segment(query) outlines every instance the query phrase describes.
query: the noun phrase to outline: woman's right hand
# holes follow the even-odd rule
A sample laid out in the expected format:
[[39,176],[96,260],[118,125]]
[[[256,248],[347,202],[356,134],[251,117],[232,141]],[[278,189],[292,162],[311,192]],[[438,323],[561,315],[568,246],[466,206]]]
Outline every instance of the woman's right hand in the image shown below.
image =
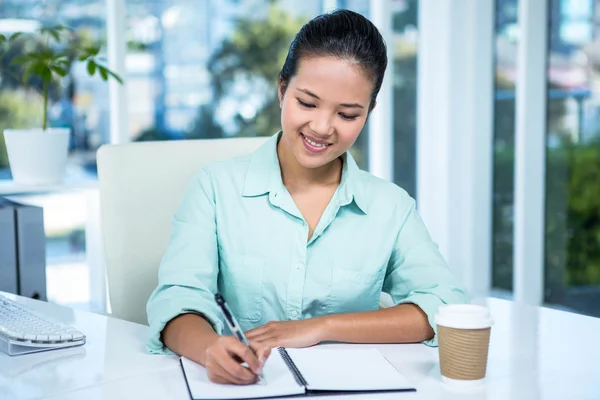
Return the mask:
[[[251,344],[252,351],[233,336],[221,336],[205,350],[205,366],[210,380],[215,383],[226,384],[234,384],[243,385],[256,383],[261,372],[265,362],[270,354],[271,349],[260,345]],[[240,364],[246,363],[247,367]]]

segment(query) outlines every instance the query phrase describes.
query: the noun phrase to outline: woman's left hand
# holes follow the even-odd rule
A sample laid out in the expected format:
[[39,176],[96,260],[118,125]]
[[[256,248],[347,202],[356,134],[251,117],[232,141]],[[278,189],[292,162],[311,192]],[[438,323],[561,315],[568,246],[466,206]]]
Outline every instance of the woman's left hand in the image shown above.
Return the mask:
[[246,332],[246,336],[249,341],[261,344],[271,348],[279,347],[296,348],[309,347],[317,344],[325,339],[325,317],[294,321],[272,321],[262,326]]

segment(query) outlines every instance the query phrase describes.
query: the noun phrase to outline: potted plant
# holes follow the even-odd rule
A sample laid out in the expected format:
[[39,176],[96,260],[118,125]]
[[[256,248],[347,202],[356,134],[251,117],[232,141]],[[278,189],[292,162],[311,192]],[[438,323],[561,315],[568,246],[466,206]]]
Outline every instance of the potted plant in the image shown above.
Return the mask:
[[[18,32],[8,36],[0,34],[0,62],[18,41],[22,46],[22,51],[5,65],[0,64],[0,72],[21,80],[26,87],[35,88],[30,83],[35,81],[44,104],[41,110],[42,127],[34,129],[5,129],[4,135],[10,168],[14,181],[23,184],[35,185],[60,183],[63,179],[66,166],[70,135],[70,128],[50,128],[48,118],[49,91],[59,89],[61,82],[69,76],[73,63],[78,61],[86,64],[87,73],[91,76],[99,75],[106,82],[110,77],[122,84],[122,78],[106,67],[106,60],[99,55],[100,47],[83,43],[74,39],[73,32],[65,26],[40,28],[31,34]],[[12,76],[10,66],[19,66],[21,76]]]

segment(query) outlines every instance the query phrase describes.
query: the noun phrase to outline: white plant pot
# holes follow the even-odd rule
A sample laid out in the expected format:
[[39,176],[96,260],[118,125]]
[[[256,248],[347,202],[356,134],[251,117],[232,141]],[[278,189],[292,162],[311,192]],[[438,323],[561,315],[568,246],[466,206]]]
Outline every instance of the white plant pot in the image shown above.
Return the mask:
[[28,185],[44,185],[62,183],[65,172],[68,152],[70,129],[66,128],[50,128],[45,131],[41,129],[14,130],[8,129],[4,131],[4,135],[10,167],[13,179],[16,183]]

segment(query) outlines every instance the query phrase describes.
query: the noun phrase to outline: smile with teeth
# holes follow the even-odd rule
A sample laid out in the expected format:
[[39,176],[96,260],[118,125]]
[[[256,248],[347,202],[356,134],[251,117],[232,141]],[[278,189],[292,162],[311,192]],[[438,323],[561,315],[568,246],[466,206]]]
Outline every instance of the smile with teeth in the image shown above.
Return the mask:
[[319,143],[315,142],[304,135],[302,135],[305,141],[306,141],[311,145],[315,147],[323,148],[328,146],[330,144],[324,143]]

